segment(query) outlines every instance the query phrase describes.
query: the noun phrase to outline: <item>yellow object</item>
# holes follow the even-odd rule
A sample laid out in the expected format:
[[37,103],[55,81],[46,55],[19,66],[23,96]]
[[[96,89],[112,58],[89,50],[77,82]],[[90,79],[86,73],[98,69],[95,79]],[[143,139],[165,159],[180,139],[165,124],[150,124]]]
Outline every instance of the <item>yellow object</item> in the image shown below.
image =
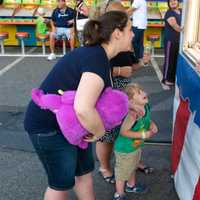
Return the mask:
[[131,6],[131,5],[130,1],[126,0],[122,0],[121,2],[124,7],[126,8],[130,8]]
[[91,5],[92,7],[93,1],[93,0],[84,0],[85,5],[90,7]]
[[12,25],[0,25],[0,32],[8,32],[9,36],[9,38],[5,40],[4,45],[18,45],[18,42],[15,37],[16,30],[16,26]]
[[41,4],[40,5],[44,7],[53,8],[55,8],[57,4],[57,1],[55,0],[41,0]]
[[39,4],[40,6],[40,0],[22,0],[22,6],[27,9],[31,9],[36,8]]
[[71,1],[67,0],[66,3],[67,6],[71,8],[75,8],[76,4],[76,1],[74,0],[69,0]]
[[146,138],[146,134],[145,130],[143,130],[141,131],[142,139],[145,139]]
[[21,3],[21,0],[4,0],[3,2],[3,6],[6,8],[14,8],[18,7]]
[[64,91],[60,89],[59,88],[58,93],[61,95],[65,94],[64,93]]
[[149,43],[149,41],[147,41],[147,35],[155,34],[159,34],[160,35],[160,39],[157,41],[155,41],[154,46],[155,47],[160,47],[161,45],[162,31],[163,28],[149,28],[145,30],[144,37],[144,46],[148,45]]
[[143,140],[137,139],[139,140],[134,140],[133,145],[134,148],[136,148],[141,145],[142,141]]

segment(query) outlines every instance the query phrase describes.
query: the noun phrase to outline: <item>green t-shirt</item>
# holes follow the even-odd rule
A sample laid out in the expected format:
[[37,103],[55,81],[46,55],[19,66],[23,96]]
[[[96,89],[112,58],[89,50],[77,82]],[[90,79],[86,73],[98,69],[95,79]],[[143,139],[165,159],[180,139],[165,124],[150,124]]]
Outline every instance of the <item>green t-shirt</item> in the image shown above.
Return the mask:
[[38,34],[45,35],[46,34],[48,29],[47,28],[46,22],[45,24],[43,20],[41,17],[38,17],[36,20],[36,33]]
[[[114,149],[116,152],[125,153],[130,153],[136,151],[136,150],[144,145],[144,140],[140,139],[136,139],[130,138],[123,136],[119,133],[119,134],[115,142]],[[144,130],[145,131],[149,130],[151,121],[150,118],[150,109],[149,104],[146,104],[145,107],[145,114],[144,116],[140,118],[136,121],[131,129],[133,131],[140,131]]]

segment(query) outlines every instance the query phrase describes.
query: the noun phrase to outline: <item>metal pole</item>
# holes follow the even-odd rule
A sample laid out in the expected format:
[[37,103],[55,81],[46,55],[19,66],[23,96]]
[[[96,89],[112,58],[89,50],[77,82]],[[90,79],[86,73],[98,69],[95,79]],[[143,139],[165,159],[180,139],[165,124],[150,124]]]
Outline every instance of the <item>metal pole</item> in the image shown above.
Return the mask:
[[66,52],[66,42],[64,38],[63,39],[63,53],[65,56]]
[[46,54],[45,49],[45,42],[43,40],[42,45],[42,50],[44,56]]
[[0,40],[1,50],[1,54],[4,54],[5,53],[4,48],[3,40]]
[[22,53],[24,56],[25,52],[24,41],[25,40],[21,39],[21,43]]
[[152,59],[154,56],[154,41],[151,41],[152,49]]

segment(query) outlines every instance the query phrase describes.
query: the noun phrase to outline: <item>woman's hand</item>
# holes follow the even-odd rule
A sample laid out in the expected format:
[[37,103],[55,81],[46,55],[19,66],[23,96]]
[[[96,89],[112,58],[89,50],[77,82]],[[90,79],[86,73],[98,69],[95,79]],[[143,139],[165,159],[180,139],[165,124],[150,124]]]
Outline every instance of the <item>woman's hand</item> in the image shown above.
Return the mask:
[[74,23],[74,22],[73,18],[72,20],[70,20],[67,22],[69,26],[70,25]]
[[89,135],[84,136],[84,141],[89,142],[93,142],[97,141],[100,137],[98,137],[92,134],[87,134]]
[[182,31],[182,29],[178,24],[175,17],[169,17],[167,20],[167,21],[169,24],[175,31],[180,32]]
[[132,67],[131,66],[127,66],[125,67],[121,67],[120,74],[120,76],[128,78],[131,76],[132,76],[133,71],[132,73]]

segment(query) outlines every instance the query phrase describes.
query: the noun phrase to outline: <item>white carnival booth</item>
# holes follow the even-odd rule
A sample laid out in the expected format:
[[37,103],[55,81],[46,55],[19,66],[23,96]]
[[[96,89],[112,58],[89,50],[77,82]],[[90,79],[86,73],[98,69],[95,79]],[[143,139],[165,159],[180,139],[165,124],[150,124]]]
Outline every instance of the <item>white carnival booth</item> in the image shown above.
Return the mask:
[[183,16],[182,23],[184,27],[184,30],[181,37],[180,51],[177,65],[176,82],[176,89],[174,101],[174,120],[172,144],[172,170],[174,177],[175,187],[180,200],[200,200],[200,74],[197,70],[196,65],[197,60],[200,60],[200,0],[183,0]]

